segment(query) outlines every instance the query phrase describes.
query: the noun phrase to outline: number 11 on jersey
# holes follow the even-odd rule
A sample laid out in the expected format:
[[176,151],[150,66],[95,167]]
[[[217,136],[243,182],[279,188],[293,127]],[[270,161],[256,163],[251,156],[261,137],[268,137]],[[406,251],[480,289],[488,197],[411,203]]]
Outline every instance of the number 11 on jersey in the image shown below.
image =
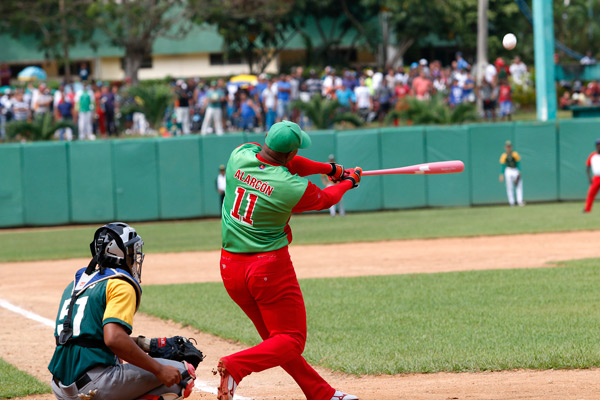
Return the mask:
[[[243,222],[252,226],[254,222],[252,219],[252,214],[253,214],[258,197],[256,194],[248,192],[247,196],[245,196],[246,192],[246,189],[237,186],[235,191],[236,195],[233,208],[230,213],[232,217]],[[244,197],[246,197],[246,208],[244,214],[240,216],[240,208]]]

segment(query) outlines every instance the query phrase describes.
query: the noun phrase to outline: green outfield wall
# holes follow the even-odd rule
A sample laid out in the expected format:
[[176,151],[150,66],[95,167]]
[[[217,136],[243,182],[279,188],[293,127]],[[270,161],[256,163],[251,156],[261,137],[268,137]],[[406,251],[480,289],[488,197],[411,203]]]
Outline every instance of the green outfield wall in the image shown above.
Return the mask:
[[[221,210],[215,182],[219,165],[227,163],[228,156],[235,147],[246,142],[264,143],[264,135],[237,133],[219,137],[195,135],[171,138],[100,140],[92,142],[50,142],[0,145],[0,227],[56,225],[74,223],[101,223],[113,220],[138,221],[219,216]],[[397,175],[365,177],[358,190],[351,191],[343,198],[347,211],[364,211],[424,207],[462,206],[506,203],[505,187],[498,179],[501,170],[499,160],[506,140],[511,140],[521,157],[525,201],[584,200],[588,186],[584,163],[595,147],[594,140],[600,137],[600,119],[589,118],[540,123],[530,122],[444,126],[391,127],[342,131],[310,131],[313,145],[299,154],[312,159],[326,161],[331,153],[346,167],[362,166],[365,170],[387,168],[442,160],[461,159],[465,164],[465,171],[460,174],[430,176]],[[320,175],[308,178],[315,184],[323,187]]]

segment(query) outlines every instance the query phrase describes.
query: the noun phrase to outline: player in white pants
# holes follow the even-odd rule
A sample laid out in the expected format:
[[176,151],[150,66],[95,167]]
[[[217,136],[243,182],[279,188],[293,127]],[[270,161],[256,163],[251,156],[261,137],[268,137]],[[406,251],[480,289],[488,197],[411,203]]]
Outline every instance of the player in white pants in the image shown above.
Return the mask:
[[501,155],[500,159],[500,163],[502,166],[502,172],[499,178],[500,182],[505,181],[508,201],[511,206],[515,206],[515,193],[516,195],[516,203],[520,206],[524,206],[523,197],[523,184],[520,169],[520,156],[517,152],[512,150],[512,145],[510,141],[506,141],[505,148],[506,152]]

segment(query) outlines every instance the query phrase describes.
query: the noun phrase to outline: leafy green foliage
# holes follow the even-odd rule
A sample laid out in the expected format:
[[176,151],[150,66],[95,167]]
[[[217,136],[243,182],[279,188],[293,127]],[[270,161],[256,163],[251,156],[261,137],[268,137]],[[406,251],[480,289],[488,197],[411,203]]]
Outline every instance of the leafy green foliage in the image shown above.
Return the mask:
[[292,107],[300,110],[306,114],[306,115],[312,123],[315,129],[331,129],[336,123],[343,122],[347,122],[355,126],[361,126],[365,123],[359,116],[351,112],[338,112],[342,105],[336,100],[324,99],[319,95],[315,95],[307,102],[297,100],[292,103]]
[[391,112],[386,116],[385,123],[390,124],[394,120],[398,118],[415,125],[438,124],[454,124],[478,120],[478,116],[474,105],[466,102],[460,104],[453,108],[450,107],[443,102],[442,96],[437,95],[428,100],[419,100],[413,97],[406,98],[406,107],[400,110],[395,110]]
[[[391,374],[415,372],[504,370],[519,369],[587,368],[600,366],[600,346],[596,332],[600,311],[596,305],[600,300],[600,273],[596,267],[599,259],[561,263],[567,267],[512,270],[498,270],[325,279],[308,279],[299,281],[306,303],[309,334],[304,356],[310,363],[353,374]],[[250,321],[230,299],[220,283],[145,286],[141,311],[188,325],[197,329],[250,345],[256,345],[260,340]],[[193,297],[196,305],[192,310],[186,306]]]
[[6,129],[7,137],[12,140],[19,140],[23,139],[33,141],[49,140],[54,134],[56,130],[63,128],[71,128],[75,135],[77,129],[74,123],[70,121],[53,121],[51,113],[46,113],[41,117],[35,117],[32,122],[26,121],[13,121],[7,124]]
[[178,38],[189,32],[192,25],[190,20],[193,16],[186,0],[140,0],[132,1],[110,0],[91,0],[87,9],[86,19],[92,27],[100,29],[113,44],[125,50],[125,75],[130,78],[133,84],[138,84],[138,71],[141,66],[143,58],[151,56],[153,43],[159,37],[167,37]]
[[225,40],[225,53],[241,54],[247,63],[252,74],[256,69],[261,73],[284,46],[297,32],[297,27],[292,10],[294,2],[290,0],[190,0],[190,7],[195,10],[197,24],[211,23],[216,25],[219,33]]
[[133,112],[140,112],[144,114],[150,125],[154,130],[158,130],[165,116],[165,110],[169,107],[173,100],[173,94],[169,86],[160,84],[146,85],[131,86],[127,91],[126,96],[132,98],[133,102],[127,103],[121,110],[122,114],[127,114]]
[[29,395],[51,393],[51,388],[46,384],[39,381],[33,377],[19,370],[0,358],[0,398],[5,399],[9,399],[19,397],[24,397]]

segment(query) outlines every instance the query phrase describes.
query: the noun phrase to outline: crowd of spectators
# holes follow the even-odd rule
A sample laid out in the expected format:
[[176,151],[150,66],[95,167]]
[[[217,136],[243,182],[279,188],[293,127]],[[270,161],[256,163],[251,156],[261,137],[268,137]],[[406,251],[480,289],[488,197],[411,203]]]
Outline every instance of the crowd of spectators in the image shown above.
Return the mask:
[[[322,71],[311,70],[306,71],[301,67],[294,67],[290,74],[268,75],[264,73],[254,79],[234,81],[223,79],[205,79],[193,78],[173,80],[170,85],[173,95],[172,105],[166,109],[161,134],[165,136],[194,133],[222,135],[227,132],[268,130],[273,123],[285,119],[297,122],[304,127],[310,127],[311,121],[293,105],[297,102],[308,102],[315,96],[340,102],[338,112],[354,112],[367,123],[382,122],[390,110],[402,108],[405,99],[411,97],[425,101],[437,95],[452,109],[462,103],[474,103],[479,96],[483,103],[484,119],[509,118],[514,110],[512,102],[512,87],[528,85],[528,69],[517,55],[509,66],[500,58],[487,66],[480,86],[476,85],[471,66],[458,52],[450,65],[443,66],[440,61],[422,59],[405,67],[383,70],[367,68],[337,70],[328,66]],[[78,128],[78,138],[92,140],[99,136],[106,137],[125,132],[146,133],[147,126],[143,115],[128,115],[118,119],[121,103],[128,101],[123,90],[128,83],[109,84],[100,82],[88,82],[88,68],[81,68],[85,72],[77,83],[61,85],[53,94],[43,83],[37,87],[30,83],[26,87],[6,91],[0,99],[0,135],[4,138],[6,122],[13,120],[29,120],[50,113],[57,120],[71,120]],[[57,138],[68,140],[73,136],[67,129],[57,133]]]

